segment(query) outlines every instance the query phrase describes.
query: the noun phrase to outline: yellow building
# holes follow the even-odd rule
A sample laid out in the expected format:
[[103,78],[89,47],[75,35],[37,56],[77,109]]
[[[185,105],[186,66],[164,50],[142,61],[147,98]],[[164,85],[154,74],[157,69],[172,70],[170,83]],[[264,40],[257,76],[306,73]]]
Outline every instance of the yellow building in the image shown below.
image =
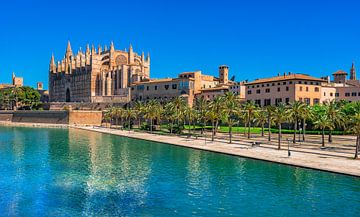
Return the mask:
[[[246,100],[253,100],[257,104],[261,106],[273,105],[277,105],[280,103],[285,103],[287,104],[294,101],[300,101],[312,105],[320,103],[323,95],[322,87],[326,82],[325,80],[313,77],[303,74],[297,74],[287,73],[289,74],[279,75],[275,77],[260,79],[245,84],[246,88]],[[331,92],[327,87],[326,92]]]

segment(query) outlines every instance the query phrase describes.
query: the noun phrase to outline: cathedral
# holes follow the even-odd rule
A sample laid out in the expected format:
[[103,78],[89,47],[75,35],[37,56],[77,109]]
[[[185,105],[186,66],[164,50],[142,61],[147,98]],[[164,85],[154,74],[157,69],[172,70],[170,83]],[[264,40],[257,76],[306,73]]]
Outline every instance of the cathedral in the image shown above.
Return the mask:
[[80,48],[77,54],[73,53],[70,42],[68,42],[64,58],[62,60],[55,62],[54,54],[52,55],[49,68],[49,96],[51,102],[82,102],[101,103],[116,102],[120,103],[129,102],[131,98],[130,93],[131,84],[138,82],[150,80],[150,54],[145,59],[144,52],[140,55],[134,52],[131,44],[128,50],[116,50],[113,43],[110,44],[110,48],[100,46],[96,49],[87,45],[84,53]]

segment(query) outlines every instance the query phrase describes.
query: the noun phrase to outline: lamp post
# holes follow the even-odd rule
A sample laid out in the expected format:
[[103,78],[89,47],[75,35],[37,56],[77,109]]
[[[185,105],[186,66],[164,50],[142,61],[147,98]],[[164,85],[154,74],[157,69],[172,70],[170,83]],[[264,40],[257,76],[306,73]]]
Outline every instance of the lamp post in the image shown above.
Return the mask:
[[290,142],[288,138],[287,137],[288,149],[288,157],[292,156],[291,155],[290,148]]

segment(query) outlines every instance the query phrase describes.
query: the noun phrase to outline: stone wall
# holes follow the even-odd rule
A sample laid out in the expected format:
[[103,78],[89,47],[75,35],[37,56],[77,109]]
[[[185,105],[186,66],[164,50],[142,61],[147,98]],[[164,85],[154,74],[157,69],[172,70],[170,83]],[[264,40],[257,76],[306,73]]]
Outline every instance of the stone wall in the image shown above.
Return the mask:
[[88,125],[101,125],[102,119],[102,111],[0,111],[0,121],[5,121],[29,123],[67,124]]
[[69,124],[89,125],[97,125],[97,126],[101,125],[102,121],[102,111],[72,111],[70,112],[69,113]]

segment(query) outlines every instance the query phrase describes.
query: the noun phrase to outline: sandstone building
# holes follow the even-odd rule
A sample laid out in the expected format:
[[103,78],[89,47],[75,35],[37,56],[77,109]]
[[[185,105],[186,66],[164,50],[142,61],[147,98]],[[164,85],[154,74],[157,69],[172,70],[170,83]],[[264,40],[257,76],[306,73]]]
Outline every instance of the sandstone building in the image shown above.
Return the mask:
[[49,96],[51,102],[82,102],[101,103],[128,102],[130,99],[130,86],[134,83],[149,80],[150,74],[150,58],[149,53],[146,58],[143,52],[141,55],[133,51],[131,44],[128,51],[124,50],[116,50],[112,42],[109,49],[99,46],[96,51],[93,45],[91,49],[88,44],[84,53],[80,48],[77,54],[72,53],[70,42],[68,42],[64,58],[56,63],[53,55],[52,55],[49,68]]
[[302,74],[294,74],[290,73],[286,74],[282,75],[279,75],[275,77],[260,79],[245,84],[246,88],[246,100],[253,100],[257,104],[261,106],[274,105],[278,105],[279,103],[283,103],[287,104],[294,101],[300,101],[310,105],[318,104],[326,100],[321,98],[325,91],[329,96],[329,98],[331,94],[334,100],[335,96],[335,89],[330,87],[326,87],[323,91],[322,87],[326,81],[322,79],[316,78],[308,75]]

